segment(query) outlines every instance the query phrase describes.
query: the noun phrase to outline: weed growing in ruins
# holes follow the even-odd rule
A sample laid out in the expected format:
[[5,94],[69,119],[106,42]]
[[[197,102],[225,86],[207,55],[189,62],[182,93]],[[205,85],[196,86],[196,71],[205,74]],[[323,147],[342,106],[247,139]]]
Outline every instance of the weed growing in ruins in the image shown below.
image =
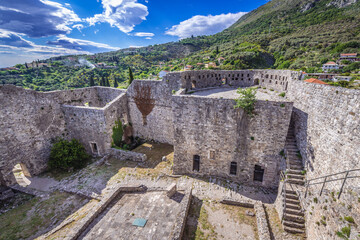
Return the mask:
[[176,94],[176,90],[172,90],[172,95],[175,95]]
[[313,199],[314,203],[318,203],[318,198],[314,197],[316,198]]
[[85,149],[78,140],[74,139],[70,141],[61,138],[57,138],[51,149],[49,163],[50,168],[63,170],[66,171],[73,169],[79,169],[85,166],[88,161],[90,160],[90,156],[86,153]]
[[344,227],[341,229],[341,233],[340,231],[336,232],[336,235],[341,238],[343,239],[347,239],[345,240],[349,239],[351,232],[351,226],[349,225],[348,227]]
[[281,108],[285,107],[285,104],[281,104],[280,107],[283,107]]
[[345,216],[344,219],[348,222],[354,224],[355,223],[353,217],[349,216]]
[[285,97],[286,93],[284,92],[283,92],[278,95],[281,97]]
[[248,88],[244,89],[239,88],[237,91],[238,94],[240,94],[239,98],[234,101],[236,101],[236,105],[234,106],[235,110],[237,108],[241,108],[252,118],[254,113],[256,100],[255,94],[256,96],[256,89],[252,88]]
[[284,150],[281,150],[279,154],[280,156],[285,157],[285,155]]

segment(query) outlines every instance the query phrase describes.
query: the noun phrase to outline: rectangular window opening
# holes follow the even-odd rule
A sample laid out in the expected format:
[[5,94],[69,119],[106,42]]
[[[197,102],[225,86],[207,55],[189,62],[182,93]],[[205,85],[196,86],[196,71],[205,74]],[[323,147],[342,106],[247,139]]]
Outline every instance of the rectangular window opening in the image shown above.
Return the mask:
[[230,175],[236,175],[237,173],[237,163],[235,162],[231,162],[230,169]]
[[193,171],[195,171],[199,172],[200,168],[200,156],[198,155],[194,155],[193,160]]

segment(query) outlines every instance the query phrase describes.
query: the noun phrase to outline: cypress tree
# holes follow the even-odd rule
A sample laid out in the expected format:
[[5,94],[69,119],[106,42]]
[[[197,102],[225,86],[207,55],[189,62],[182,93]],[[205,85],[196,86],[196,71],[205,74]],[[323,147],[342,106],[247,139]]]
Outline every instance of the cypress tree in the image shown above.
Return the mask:
[[118,86],[117,78],[115,76],[114,78],[114,88],[117,88]]
[[89,85],[91,86],[95,86],[94,79],[93,80],[93,75],[90,75]]
[[106,79],[106,86],[109,87],[110,87],[110,84],[108,76]]
[[133,81],[134,79],[132,71],[130,67],[129,68],[129,86]]

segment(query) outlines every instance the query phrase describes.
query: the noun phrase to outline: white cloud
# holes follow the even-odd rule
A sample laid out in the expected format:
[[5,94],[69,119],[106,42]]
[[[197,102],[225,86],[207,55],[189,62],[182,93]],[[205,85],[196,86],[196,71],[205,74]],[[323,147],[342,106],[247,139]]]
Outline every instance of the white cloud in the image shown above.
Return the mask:
[[46,43],[50,45],[59,46],[67,49],[71,49],[79,51],[94,52],[99,52],[113,50],[119,50],[119,48],[110,46],[111,45],[100,43],[94,42],[86,40],[70,38],[66,36],[61,36],[55,41],[50,41]]
[[137,2],[137,0],[102,0],[102,4],[104,9],[103,13],[94,15],[96,16],[89,18],[85,19],[90,25],[94,25],[100,22],[106,22],[113,26],[117,27],[121,31],[125,33],[129,33],[129,32],[133,31],[134,27],[139,24],[144,20],[146,20],[146,16],[148,15],[148,10],[147,6]]
[[134,36],[141,37],[154,37],[155,34],[154,33],[142,32],[137,32],[133,34]]
[[75,24],[77,25],[73,25],[72,28],[76,28],[77,29],[81,32],[81,31],[84,27],[84,25],[80,24]]
[[213,16],[213,15],[204,16],[200,15],[195,16],[189,19],[184,21],[177,25],[172,26],[166,33],[167,35],[176,36],[183,38],[191,37],[192,35],[196,36],[203,35],[209,35],[217,33],[229,27],[237,21],[241,17],[247,13],[245,12],[240,12],[238,13],[232,13],[217,15]]
[[9,1],[0,1],[0,30],[4,30],[24,34],[30,37],[43,37],[69,33],[72,29],[68,26],[81,20],[72,10],[59,3],[47,0],[13,0]]

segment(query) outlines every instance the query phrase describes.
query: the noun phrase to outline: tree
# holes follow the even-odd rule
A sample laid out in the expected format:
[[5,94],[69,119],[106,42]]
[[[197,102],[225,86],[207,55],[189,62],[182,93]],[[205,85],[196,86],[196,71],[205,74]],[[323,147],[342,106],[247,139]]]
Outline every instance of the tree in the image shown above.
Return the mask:
[[218,54],[220,53],[219,48],[217,45],[215,53]]
[[110,87],[110,84],[108,76],[106,79],[106,86],[109,87]]
[[115,76],[114,78],[114,88],[117,88],[118,86],[117,78]]
[[90,86],[95,86],[94,79],[93,80],[93,76],[91,73],[89,83]]
[[133,81],[134,79],[132,71],[130,67],[129,68],[129,86]]
[[63,170],[64,171],[68,171],[72,169],[78,169],[84,167],[90,158],[90,156],[86,153],[85,149],[78,140],[74,139],[70,141],[61,138],[57,138],[54,143],[51,149],[49,163],[50,168]]
[[256,89],[254,88],[249,88],[243,89],[239,88],[237,91],[238,95],[239,93],[240,95],[238,99],[235,99],[236,103],[237,104],[233,107],[236,108],[242,108],[251,118],[253,115],[253,113],[255,109],[256,97]]

